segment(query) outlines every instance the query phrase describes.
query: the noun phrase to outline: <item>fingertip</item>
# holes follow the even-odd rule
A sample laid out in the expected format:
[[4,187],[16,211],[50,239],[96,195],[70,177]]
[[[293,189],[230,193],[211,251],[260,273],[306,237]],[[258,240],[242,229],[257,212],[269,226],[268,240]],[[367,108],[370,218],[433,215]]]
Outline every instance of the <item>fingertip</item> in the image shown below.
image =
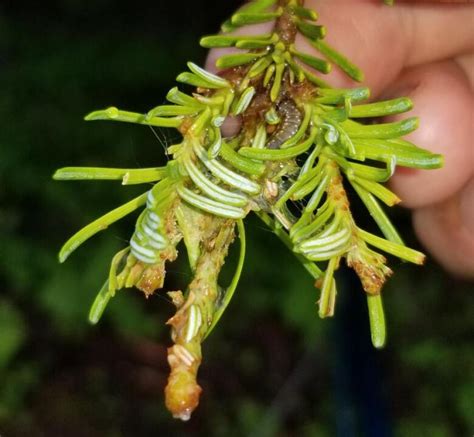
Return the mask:
[[[474,202],[474,178],[459,194],[443,202],[415,210],[413,216],[413,222],[415,230],[422,244],[443,267],[455,275],[464,278],[474,278],[474,212],[472,206]],[[469,202],[469,206],[464,205],[465,201]]]
[[[233,53],[238,53],[242,52],[240,49],[232,47],[228,48],[219,48],[211,49],[209,52],[205,62],[205,68],[211,72],[215,73],[219,70],[216,66],[216,60],[221,56]],[[228,33],[228,35],[258,35],[267,33],[271,32],[273,26],[273,22],[268,22],[259,24],[249,25],[237,28],[235,31]]]
[[407,136],[406,139],[425,149],[444,155],[444,165],[441,169],[431,170],[398,169],[390,183],[391,187],[401,198],[404,206],[417,208],[440,202],[450,197],[463,186],[473,173],[474,161],[472,142],[472,110],[473,98],[467,79],[453,62],[443,62],[413,69],[405,74],[397,81],[397,94],[406,86],[408,96],[414,101],[414,115],[420,116],[421,122],[419,129]]

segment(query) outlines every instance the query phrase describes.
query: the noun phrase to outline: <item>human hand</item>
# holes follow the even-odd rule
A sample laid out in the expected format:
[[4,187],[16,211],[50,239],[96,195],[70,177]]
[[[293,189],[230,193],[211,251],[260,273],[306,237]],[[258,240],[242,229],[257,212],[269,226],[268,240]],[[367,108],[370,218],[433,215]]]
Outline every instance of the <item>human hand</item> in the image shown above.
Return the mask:
[[[390,9],[377,0],[307,0],[305,5],[318,11],[321,23],[328,28],[327,42],[347,56],[365,72],[364,84],[371,88],[373,99],[409,96],[414,102],[413,115],[420,116],[421,127],[406,138],[420,146],[445,156],[444,168],[434,171],[398,169],[391,181],[391,187],[402,200],[402,205],[412,209],[414,228],[423,245],[445,268],[460,276],[474,278],[474,28],[474,3],[470,1],[413,1],[397,2],[397,6]],[[326,80],[338,88],[356,85],[335,67]],[[263,33],[271,28],[271,22],[239,29],[236,33]],[[297,37],[296,46],[302,51],[310,53],[315,51],[304,38]],[[211,50],[207,64],[211,69],[217,57],[221,56],[224,49]]]

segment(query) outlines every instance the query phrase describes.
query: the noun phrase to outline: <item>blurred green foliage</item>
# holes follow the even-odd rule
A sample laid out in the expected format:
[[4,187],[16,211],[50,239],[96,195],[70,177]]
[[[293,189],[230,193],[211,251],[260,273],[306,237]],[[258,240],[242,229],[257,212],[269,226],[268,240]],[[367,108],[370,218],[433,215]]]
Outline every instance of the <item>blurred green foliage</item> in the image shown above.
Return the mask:
[[[256,219],[248,222],[249,243],[247,263],[237,294],[220,325],[204,346],[205,361],[200,376],[205,392],[200,410],[189,424],[173,422],[164,407],[162,391],[167,371],[165,347],[169,344],[165,322],[174,309],[164,293],[145,301],[138,293],[123,292],[112,302],[100,327],[92,328],[86,323],[89,304],[104,280],[111,255],[126,242],[133,225],[133,218],[124,220],[96,239],[91,240],[64,265],[57,265],[56,253],[64,239],[93,218],[134,196],[136,189],[111,183],[58,183],[49,179],[56,168],[68,165],[133,167],[158,165],[164,162],[163,146],[173,141],[173,133],[126,125],[82,122],[82,116],[91,110],[112,105],[143,111],[163,102],[165,94],[188,59],[202,64],[205,54],[197,44],[200,35],[214,32],[221,21],[238,5],[238,1],[212,3],[212,12],[204,2],[158,2],[136,5],[122,0],[79,1],[60,0],[45,2],[7,2],[0,5],[0,303],[0,434],[7,436],[145,436],[149,435],[276,436],[333,436],[345,414],[334,395],[338,319],[323,322],[317,318],[316,293],[305,270]],[[387,349],[374,355],[382,370],[382,390],[386,396],[395,436],[429,435],[436,437],[466,435],[474,429],[474,362],[471,339],[474,319],[472,285],[454,280],[430,263],[425,269],[399,264],[384,293],[390,338]],[[178,263],[170,268],[167,289],[183,288],[188,277],[186,267]],[[408,215],[398,210],[395,217],[406,236],[411,233]],[[365,312],[363,302],[349,311]],[[353,328],[367,337],[367,326]],[[340,293],[361,293],[360,289],[345,289]]]

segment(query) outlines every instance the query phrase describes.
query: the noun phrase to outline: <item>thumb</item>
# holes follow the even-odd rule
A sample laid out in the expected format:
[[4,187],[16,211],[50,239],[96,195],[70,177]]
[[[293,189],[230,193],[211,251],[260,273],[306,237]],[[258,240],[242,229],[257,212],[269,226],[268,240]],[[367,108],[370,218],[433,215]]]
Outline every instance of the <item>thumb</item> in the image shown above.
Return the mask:
[[[474,4],[465,2],[448,4],[440,1],[434,3],[420,2],[401,3],[394,7],[387,7],[379,0],[310,0],[305,2],[305,6],[317,10],[319,17],[318,22],[328,28],[327,42],[350,59],[367,74],[364,83],[370,87],[374,96],[379,95],[400,73],[404,68],[448,58],[460,53],[464,53],[474,50]],[[355,86],[340,69],[334,68],[327,78],[328,82],[337,87]],[[238,28],[233,34],[263,34],[271,31],[273,22]],[[209,54],[206,67],[216,72],[215,61],[218,57],[237,49],[213,49]],[[310,54],[316,51],[305,38],[298,35],[296,42],[297,48]]]

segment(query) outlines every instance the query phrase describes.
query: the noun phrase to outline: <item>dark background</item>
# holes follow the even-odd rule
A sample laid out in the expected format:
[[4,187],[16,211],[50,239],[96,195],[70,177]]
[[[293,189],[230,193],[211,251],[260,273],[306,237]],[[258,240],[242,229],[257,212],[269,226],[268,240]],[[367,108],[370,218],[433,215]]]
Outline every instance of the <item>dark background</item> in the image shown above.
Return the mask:
[[[165,409],[162,392],[167,375],[166,348],[170,343],[165,322],[174,310],[164,292],[147,300],[134,291],[119,292],[98,327],[87,325],[88,307],[107,274],[110,258],[130,237],[135,217],[127,218],[82,246],[64,265],[58,265],[56,255],[62,243],[79,228],[144,189],[111,182],[53,182],[50,177],[56,168],[68,165],[143,167],[163,164],[163,147],[177,137],[167,129],[154,132],[145,127],[104,122],[86,123],[81,119],[88,111],[113,105],[142,113],[161,103],[188,59],[202,64],[206,53],[198,45],[199,36],[213,32],[240,2],[176,1],[135,2],[119,0],[61,0],[37,2],[1,2],[0,10],[0,436],[210,436],[427,436],[436,437],[470,435],[474,431],[472,330],[474,321],[472,285],[453,279],[430,261],[423,269],[391,260],[396,273],[384,290],[389,335],[387,348],[379,353],[370,348],[364,297],[356,280],[342,271],[336,319],[323,321],[317,317],[317,293],[309,276],[277,239],[252,217],[247,222],[249,244],[245,270],[234,300],[214,333],[206,340],[200,379],[204,392],[199,409],[188,424],[174,421]],[[189,278],[184,260],[170,267],[166,289],[183,288]],[[417,248],[408,213],[399,209],[391,213],[409,243]]]

